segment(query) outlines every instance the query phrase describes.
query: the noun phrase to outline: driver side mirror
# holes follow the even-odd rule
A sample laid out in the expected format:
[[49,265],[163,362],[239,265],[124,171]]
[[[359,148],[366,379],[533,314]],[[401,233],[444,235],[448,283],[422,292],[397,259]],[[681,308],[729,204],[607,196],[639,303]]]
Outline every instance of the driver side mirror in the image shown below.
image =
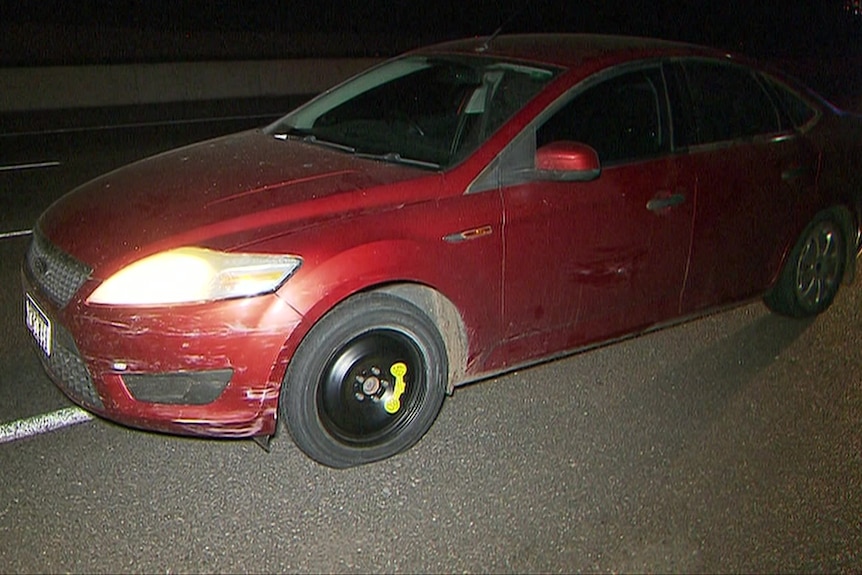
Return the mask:
[[601,174],[601,166],[598,155],[595,149],[583,143],[568,141],[556,141],[543,146],[536,151],[535,162],[536,175],[540,179],[558,181],[592,181]]

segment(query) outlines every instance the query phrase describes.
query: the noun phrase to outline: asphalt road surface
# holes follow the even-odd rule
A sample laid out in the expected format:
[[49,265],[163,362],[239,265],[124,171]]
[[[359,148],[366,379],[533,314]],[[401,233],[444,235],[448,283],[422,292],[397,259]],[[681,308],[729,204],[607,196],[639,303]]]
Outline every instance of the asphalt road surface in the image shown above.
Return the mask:
[[[18,269],[29,239],[27,233],[39,212],[74,185],[116,166],[161,149],[243,127],[243,120],[57,132],[43,121],[32,134],[0,136],[0,430],[0,546],[0,572],[346,572],[632,572],[860,572],[862,560],[862,286],[845,287],[828,313],[811,321],[794,321],[771,315],[758,301],[682,325],[456,390],[429,433],[413,450],[389,460],[345,471],[328,470],[304,457],[284,434],[275,438],[269,455],[251,441],[200,440],[145,433],[81,415],[43,374],[25,331]],[[52,431],[37,423],[58,413],[82,420]]]

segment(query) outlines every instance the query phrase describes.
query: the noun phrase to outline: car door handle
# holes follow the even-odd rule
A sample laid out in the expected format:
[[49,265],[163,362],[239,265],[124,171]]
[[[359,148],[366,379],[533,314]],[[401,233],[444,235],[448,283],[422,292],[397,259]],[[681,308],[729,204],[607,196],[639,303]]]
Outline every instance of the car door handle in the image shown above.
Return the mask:
[[660,197],[658,196],[653,198],[647,202],[646,206],[648,210],[655,212],[681,204],[685,201],[685,195],[681,193],[676,193],[669,196]]
[[807,175],[813,172],[809,166],[796,166],[787,169],[783,171],[781,175],[782,181],[792,181],[796,179]]

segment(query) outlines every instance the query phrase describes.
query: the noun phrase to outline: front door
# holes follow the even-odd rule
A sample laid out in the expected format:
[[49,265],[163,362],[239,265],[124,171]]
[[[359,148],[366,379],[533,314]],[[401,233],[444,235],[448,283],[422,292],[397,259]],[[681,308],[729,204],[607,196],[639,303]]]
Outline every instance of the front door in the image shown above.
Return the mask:
[[[678,170],[676,160],[669,152],[670,143],[661,68],[656,66],[612,76],[577,94],[539,126],[522,135],[500,159],[500,184],[504,206],[504,277],[503,322],[507,339],[507,364],[512,365],[529,358],[549,355],[637,330],[678,315],[689,252],[695,190],[693,177]],[[597,150],[604,169],[598,178],[588,182],[541,181],[520,175],[530,171],[519,167],[531,161],[537,147],[560,140],[580,141]]]

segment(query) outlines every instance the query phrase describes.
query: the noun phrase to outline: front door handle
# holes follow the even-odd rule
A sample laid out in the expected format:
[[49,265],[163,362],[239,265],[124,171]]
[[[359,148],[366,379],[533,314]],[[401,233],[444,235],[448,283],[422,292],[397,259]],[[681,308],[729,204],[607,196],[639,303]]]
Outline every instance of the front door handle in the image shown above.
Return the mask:
[[669,196],[660,197],[658,196],[648,201],[646,205],[647,209],[651,211],[656,212],[681,204],[685,201],[685,195],[681,193],[676,193]]

